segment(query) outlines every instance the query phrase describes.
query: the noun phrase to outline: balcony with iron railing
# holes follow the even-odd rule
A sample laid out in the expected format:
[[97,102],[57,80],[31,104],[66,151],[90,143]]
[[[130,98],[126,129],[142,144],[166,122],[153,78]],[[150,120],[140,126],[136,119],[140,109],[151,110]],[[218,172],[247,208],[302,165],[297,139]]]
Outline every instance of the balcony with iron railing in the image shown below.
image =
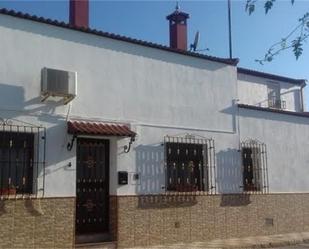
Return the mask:
[[268,101],[268,107],[271,108],[283,110],[287,109],[286,108],[286,101],[280,99],[275,97],[271,97],[273,98],[269,98]]

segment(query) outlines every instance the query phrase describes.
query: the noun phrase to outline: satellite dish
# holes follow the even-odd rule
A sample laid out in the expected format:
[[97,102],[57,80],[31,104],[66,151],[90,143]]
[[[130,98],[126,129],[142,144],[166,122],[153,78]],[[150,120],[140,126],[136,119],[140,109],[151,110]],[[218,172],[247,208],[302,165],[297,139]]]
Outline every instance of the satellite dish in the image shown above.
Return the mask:
[[197,47],[199,42],[200,34],[198,30],[195,35],[194,43],[190,45],[191,52],[192,50],[195,51],[197,50]]

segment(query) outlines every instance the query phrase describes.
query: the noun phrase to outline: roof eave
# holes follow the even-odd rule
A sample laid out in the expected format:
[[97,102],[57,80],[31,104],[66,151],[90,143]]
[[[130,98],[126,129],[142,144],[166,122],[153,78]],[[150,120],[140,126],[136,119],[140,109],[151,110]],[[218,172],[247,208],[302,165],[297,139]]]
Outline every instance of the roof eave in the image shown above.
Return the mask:
[[246,74],[249,75],[257,77],[261,77],[266,78],[272,80],[283,81],[285,82],[303,86],[306,86],[307,79],[297,79],[283,76],[257,71],[249,69],[238,67],[237,69],[238,73]]
[[258,111],[261,111],[275,113],[288,115],[293,116],[295,116],[309,118],[309,112],[299,112],[284,110],[272,108],[256,106],[252,105],[244,104],[237,104],[238,108],[247,109]]
[[238,58],[226,59],[228,58],[221,58],[192,52],[183,50],[175,49],[162,45],[149,42],[128,37],[106,32],[100,31],[93,29],[81,27],[76,27],[64,22],[60,22],[56,20],[47,19],[42,17],[39,17],[35,15],[26,14],[21,12],[17,12],[12,10],[8,10],[4,8],[0,9],[0,14],[8,15],[13,17],[20,18],[32,21],[46,24],[59,27],[91,34],[103,37],[130,43],[147,47],[159,49],[175,53],[193,57],[207,60],[235,66],[238,64],[239,60]]

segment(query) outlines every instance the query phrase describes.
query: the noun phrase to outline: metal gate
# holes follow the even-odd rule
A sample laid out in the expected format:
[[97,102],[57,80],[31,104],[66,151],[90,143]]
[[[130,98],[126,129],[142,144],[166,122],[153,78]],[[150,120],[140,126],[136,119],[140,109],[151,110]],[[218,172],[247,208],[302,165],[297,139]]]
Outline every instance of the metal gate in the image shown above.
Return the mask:
[[107,233],[109,225],[109,148],[109,140],[100,140],[79,138],[77,142],[77,187],[76,191],[77,195],[76,204],[76,233],[79,234]]

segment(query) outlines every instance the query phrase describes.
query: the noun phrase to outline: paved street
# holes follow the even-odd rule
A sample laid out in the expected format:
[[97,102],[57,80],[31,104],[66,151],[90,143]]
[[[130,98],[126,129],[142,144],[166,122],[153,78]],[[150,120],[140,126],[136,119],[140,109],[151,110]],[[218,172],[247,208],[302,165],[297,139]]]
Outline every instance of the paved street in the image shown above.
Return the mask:
[[309,249],[309,243],[305,243],[307,244],[302,244],[291,246],[283,247],[278,248],[280,249]]

